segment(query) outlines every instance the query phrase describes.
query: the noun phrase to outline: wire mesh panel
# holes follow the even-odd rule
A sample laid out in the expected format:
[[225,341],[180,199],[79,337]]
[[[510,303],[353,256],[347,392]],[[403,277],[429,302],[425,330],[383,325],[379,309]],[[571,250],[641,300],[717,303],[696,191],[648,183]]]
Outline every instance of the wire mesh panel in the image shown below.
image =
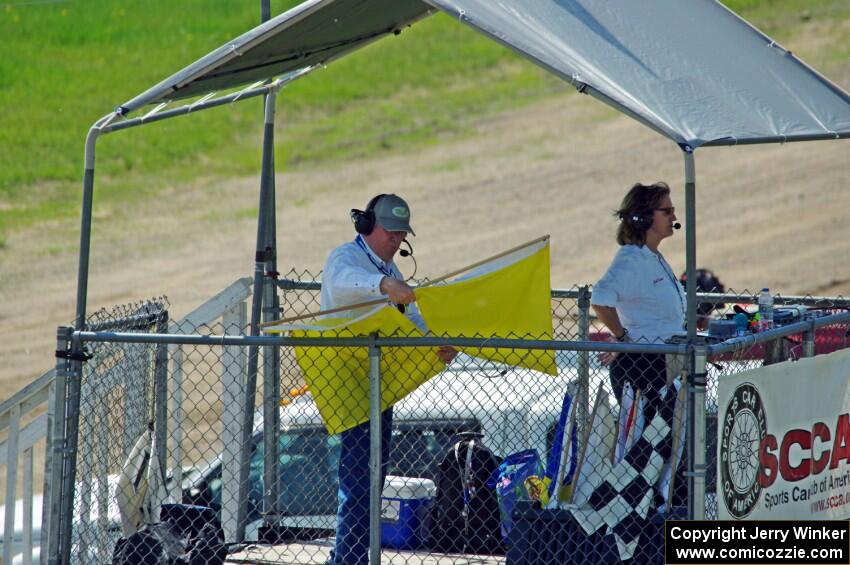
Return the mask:
[[[138,442],[153,425],[155,415],[154,378],[156,371],[156,345],[90,343],[87,347],[91,359],[84,366],[80,386],[78,443],[74,491],[71,554],[84,563],[101,563],[110,560],[114,543],[120,535],[121,527],[118,505],[118,480],[126,460]],[[167,301],[165,298],[98,311],[88,319],[88,327],[101,331],[149,332],[163,329],[162,324],[167,318]]]
[[[554,337],[540,348],[539,336],[511,336],[526,340],[496,347],[497,339],[477,336],[476,346],[465,345],[447,365],[440,360],[437,347],[409,342],[377,346],[385,406],[380,540],[384,557],[394,563],[468,563],[473,558],[482,563],[560,563],[583,547],[589,562],[633,558],[647,563],[658,559],[659,529],[665,517],[684,517],[688,503],[686,420],[687,359],[683,344],[616,343],[589,317],[589,288],[577,287],[552,294]],[[133,475],[148,481],[148,493],[140,499],[148,521],[170,524],[158,535],[177,539],[184,552],[208,523],[218,543],[255,542],[230,547],[233,559],[323,564],[340,541],[339,509],[368,517],[370,436],[359,424],[369,420],[369,344],[275,345],[240,337],[240,341],[175,339],[164,344],[91,342],[83,380],[72,555],[77,562],[106,563],[116,551],[118,537],[129,534],[127,508],[119,508],[115,492],[141,436],[150,433],[141,444],[162,466],[162,490],[151,487],[149,466]],[[706,516],[716,518],[717,385],[724,376],[805,353],[805,335],[782,337],[779,353],[762,343],[708,358],[705,421],[707,477]],[[261,370],[254,395],[245,397],[251,347],[262,359],[274,349],[279,355],[280,398],[264,398]],[[239,304],[213,325],[171,327],[171,332],[202,336],[244,336],[247,332],[245,306]],[[280,280],[285,313],[318,310],[317,282]],[[816,354],[848,346],[847,324],[819,330],[811,348]],[[348,525],[348,549],[369,550],[369,521]],[[278,408],[281,423],[273,430],[263,424],[264,406]],[[554,361],[550,375],[533,362],[546,354]],[[712,313],[717,320],[735,312],[729,307]],[[126,329],[149,332],[155,322]],[[207,508],[188,515],[187,504]],[[413,336],[399,331],[393,338]],[[386,408],[393,403],[391,422]]]

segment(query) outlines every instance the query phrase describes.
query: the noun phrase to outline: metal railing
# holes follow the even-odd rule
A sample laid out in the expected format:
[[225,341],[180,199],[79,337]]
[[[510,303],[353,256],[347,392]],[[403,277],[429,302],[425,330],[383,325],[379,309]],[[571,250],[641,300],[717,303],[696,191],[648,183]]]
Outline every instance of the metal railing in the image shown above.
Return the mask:
[[[49,526],[54,446],[51,442],[55,419],[55,369],[51,369],[0,404],[0,432],[7,435],[0,445],[0,465],[5,465],[6,477],[2,563],[12,563],[13,556],[20,555],[23,563],[31,563],[38,550],[47,537]],[[251,294],[249,277],[236,281],[186,316],[169,327],[170,332],[178,333],[189,328],[194,331],[223,318],[228,325],[239,323],[241,310],[241,327],[245,326],[244,312],[246,300]],[[178,393],[169,412],[171,419],[169,426],[179,439],[183,426]],[[44,478],[41,494],[35,488],[35,464],[39,454],[44,458]],[[103,311],[95,314],[89,328],[96,331],[107,329],[117,321],[103,320]],[[143,315],[123,320],[124,327],[146,322],[150,318]],[[181,375],[179,357],[176,353],[171,378],[178,382]],[[181,459],[180,444],[178,440],[170,454],[176,460]],[[174,473],[177,486],[183,478],[179,467]],[[35,510],[40,499],[42,508]]]
[[[112,320],[92,320],[85,331],[67,335],[82,344],[111,344],[113,355],[123,356],[122,347],[137,348],[136,354],[154,364],[159,354],[159,367],[168,367],[166,401],[156,405],[167,441],[160,442],[161,460],[169,462],[169,494],[176,500],[186,500],[186,485],[221,453],[220,498],[221,517],[227,540],[236,540],[240,506],[245,507],[245,493],[233,488],[244,476],[237,462],[250,459],[249,446],[241,445],[247,349],[256,346],[262,355],[271,350],[280,351],[280,389],[303,387],[303,375],[293,356],[294,346],[329,347],[369,347],[368,338],[351,338],[330,343],[326,339],[301,339],[245,335],[247,323],[246,299],[250,294],[250,279],[242,279],[178,322],[168,324],[168,333],[146,333],[108,332]],[[588,287],[552,290],[555,341],[516,340],[498,341],[475,338],[423,338],[405,341],[373,341],[372,347],[432,347],[447,343],[468,348],[499,347],[528,351],[542,348],[559,351],[570,362],[578,408],[577,421],[584,424],[590,418],[594,386],[609,379],[593,353],[628,351],[685,356],[695,352],[698,366],[690,389],[697,394],[693,445],[704,444],[712,414],[710,406],[713,390],[724,371],[717,371],[716,361],[731,358],[760,364],[767,352],[763,343],[779,344],[801,334],[799,357],[815,354],[813,334],[824,326],[849,323],[848,314],[833,314],[761,333],[689,349],[687,344],[623,344],[602,342],[593,329]],[[43,409],[54,380],[50,372],[0,406],[0,432],[7,428],[7,463],[20,452],[24,457],[24,499],[32,500],[32,472],[27,486],[27,461],[36,442],[50,434],[50,414],[42,414],[21,431],[16,424],[31,415],[36,404]],[[109,509],[89,519],[80,515],[75,523],[73,508],[60,512],[57,505],[53,511],[73,531],[67,532],[64,543],[88,552],[100,543],[99,556],[109,553],[109,538],[101,538],[93,531],[109,522]],[[316,311],[320,282],[283,279],[277,281],[285,311]],[[692,460],[693,500],[706,501],[706,509],[699,501],[691,512],[697,516],[715,516],[711,501],[711,480],[702,480],[713,465],[713,451],[698,450]],[[132,433],[125,429],[122,449],[98,463],[99,472],[90,467],[82,495],[94,501],[93,492],[100,489],[101,507],[108,488],[108,475],[119,467]],[[49,531],[48,499],[52,499],[51,481],[62,475],[52,454],[62,454],[69,448],[62,434],[46,454],[43,540]],[[833,310],[850,307],[848,299],[775,296],[776,305],[801,304]],[[699,300],[708,304],[757,302],[756,294],[698,294]],[[12,473],[7,484],[4,541],[11,538],[10,527],[15,521],[15,482]],[[265,525],[272,524],[284,514],[261,498]],[[95,369],[87,378],[104,379],[111,369],[97,369],[98,357],[85,364]],[[469,360],[461,371],[482,373],[493,370]],[[266,405],[276,405],[287,398],[267,398],[259,391],[257,398]],[[4,542],[4,561],[12,551],[10,542]],[[66,421],[57,407],[57,429]],[[66,481],[64,488],[74,492],[80,486]],[[216,419],[199,428],[199,418]],[[92,530],[90,534],[73,533],[79,527]],[[150,387],[163,386],[151,375]],[[212,436],[198,434],[200,429],[211,429]],[[694,496],[708,486],[709,496]],[[199,414],[205,406],[213,417]],[[38,539],[29,539],[23,546],[36,544]],[[79,504],[69,500],[64,489],[65,504]],[[277,470],[267,469],[270,477],[277,476]],[[70,547],[66,545],[61,553],[70,554]],[[18,468],[18,459],[7,469]],[[286,498],[285,490],[274,498]],[[32,512],[32,504],[22,512]],[[33,537],[32,530],[22,535]]]

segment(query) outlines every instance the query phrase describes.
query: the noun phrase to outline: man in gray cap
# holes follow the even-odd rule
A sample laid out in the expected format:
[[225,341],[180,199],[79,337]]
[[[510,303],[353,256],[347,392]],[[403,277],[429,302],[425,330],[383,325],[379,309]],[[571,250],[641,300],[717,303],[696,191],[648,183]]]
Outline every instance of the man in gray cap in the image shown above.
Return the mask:
[[[351,216],[357,235],[354,240],[338,247],[331,252],[323,270],[321,309],[327,310],[371,301],[384,296],[425,333],[427,328],[414,302],[416,298],[413,289],[406,284],[393,259],[408,234],[415,235],[410,223],[410,209],[406,202],[396,194],[381,194],[370,200],[365,210],[351,210]],[[336,565],[364,565],[368,562],[369,540],[369,470],[370,426],[368,422],[340,433],[341,443],[336,544],[329,563]],[[387,471],[392,420],[392,407],[382,413],[382,484]],[[436,350],[437,356],[445,363],[451,362],[457,352],[453,348],[445,347]],[[357,309],[339,315],[358,314]]]

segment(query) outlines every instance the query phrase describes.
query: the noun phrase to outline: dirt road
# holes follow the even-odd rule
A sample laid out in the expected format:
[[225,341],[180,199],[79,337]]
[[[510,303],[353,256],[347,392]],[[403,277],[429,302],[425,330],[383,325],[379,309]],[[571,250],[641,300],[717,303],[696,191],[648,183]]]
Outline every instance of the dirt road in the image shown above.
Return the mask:
[[[414,153],[282,173],[277,177],[279,261],[281,272],[294,268],[318,273],[329,249],[353,235],[347,209],[362,206],[376,193],[398,192],[412,205],[418,277],[433,277],[542,234],[552,235],[552,285],[559,288],[596,281],[616,251],[614,211],[626,189],[636,181],[667,180],[674,188],[674,203],[683,211],[683,157],[675,144],[588,98],[573,93],[479,123],[474,136],[447,140]],[[764,286],[786,294],[850,294],[850,268],[847,261],[850,232],[850,140],[766,146],[704,149],[696,152],[698,265],[712,267],[730,289],[754,291]],[[89,310],[167,294],[174,318],[182,315],[237,278],[252,275],[256,228],[253,212],[257,205],[258,178],[245,178],[231,181],[167,187],[157,201],[127,211],[95,205]],[[75,300],[78,223],[68,222],[12,235],[0,256],[0,396],[6,398],[52,365],[56,326],[72,320]],[[676,270],[684,269],[684,229],[661,248]],[[98,181],[95,192],[110,190],[108,180]],[[410,274],[411,262],[401,259],[401,268]]]

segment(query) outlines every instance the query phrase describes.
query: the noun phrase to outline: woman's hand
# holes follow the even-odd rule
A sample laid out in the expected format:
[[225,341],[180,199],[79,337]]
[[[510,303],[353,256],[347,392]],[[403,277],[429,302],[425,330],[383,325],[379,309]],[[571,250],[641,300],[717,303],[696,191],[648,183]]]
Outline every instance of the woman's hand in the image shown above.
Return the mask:
[[[626,338],[627,332],[621,323],[616,309],[612,307],[597,305],[593,305],[594,312],[596,313],[597,317],[606,327],[609,331],[609,342],[620,342],[625,340],[621,338]],[[600,352],[597,357],[602,364],[606,366],[610,365],[616,358],[619,352]],[[623,336],[618,340],[616,336]]]
[[599,360],[604,366],[608,366],[612,364],[618,355],[618,352],[601,352],[596,356]]

